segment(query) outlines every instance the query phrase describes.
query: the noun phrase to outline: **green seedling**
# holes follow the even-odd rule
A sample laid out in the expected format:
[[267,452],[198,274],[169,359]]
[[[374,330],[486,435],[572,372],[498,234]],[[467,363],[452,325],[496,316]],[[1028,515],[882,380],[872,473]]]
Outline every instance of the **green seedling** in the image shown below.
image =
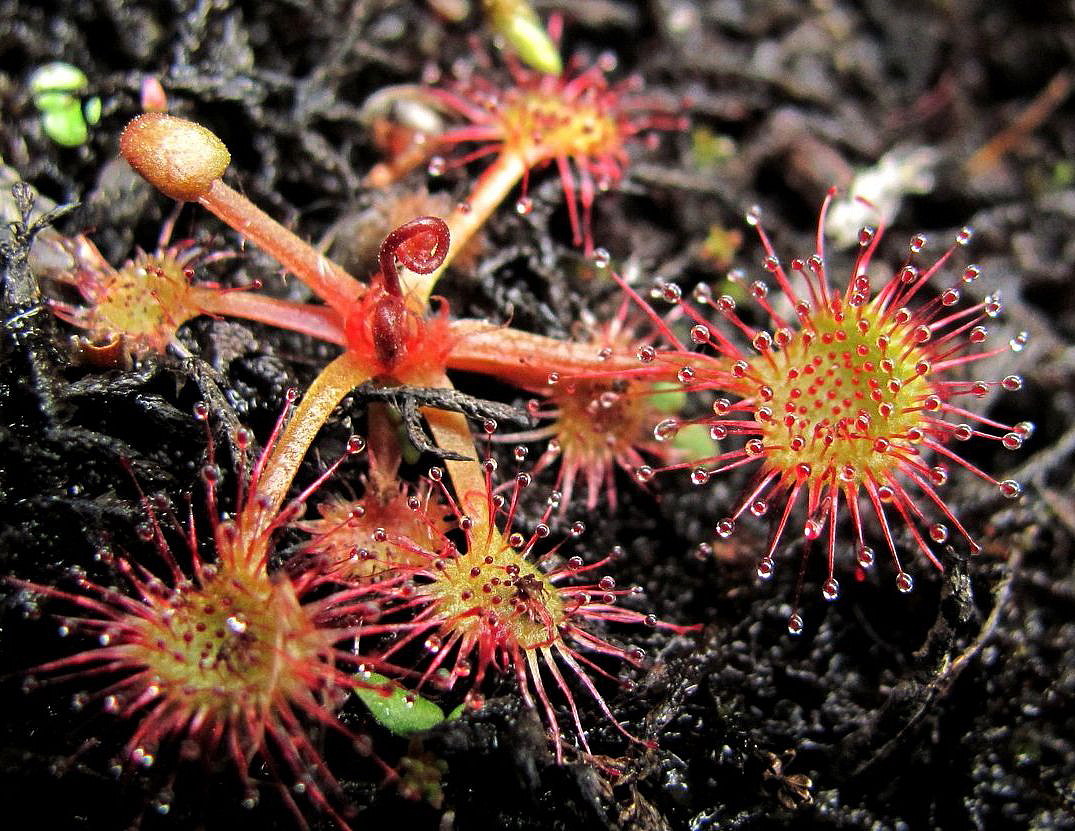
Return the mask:
[[483,6],[491,27],[506,43],[508,47],[524,64],[542,73],[558,75],[564,71],[558,47],[550,36],[527,0],[483,0]]
[[56,143],[65,147],[77,147],[85,144],[89,136],[89,127],[100,120],[102,105],[100,98],[95,95],[82,100],[89,87],[89,81],[84,72],[73,65],[61,62],[54,62],[38,68],[31,76],[29,83],[35,106],[42,115],[42,126],[46,135]]

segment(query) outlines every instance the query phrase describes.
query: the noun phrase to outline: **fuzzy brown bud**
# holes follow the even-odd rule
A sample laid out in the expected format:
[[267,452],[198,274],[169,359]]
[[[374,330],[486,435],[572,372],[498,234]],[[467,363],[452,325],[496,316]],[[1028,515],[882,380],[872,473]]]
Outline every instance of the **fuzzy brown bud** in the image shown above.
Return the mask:
[[213,182],[221,177],[230,162],[230,154],[221,140],[209,130],[193,122],[161,113],[147,113],[134,118],[124,130],[120,138],[120,151],[135,171],[164,194],[179,201],[194,201],[206,193]]

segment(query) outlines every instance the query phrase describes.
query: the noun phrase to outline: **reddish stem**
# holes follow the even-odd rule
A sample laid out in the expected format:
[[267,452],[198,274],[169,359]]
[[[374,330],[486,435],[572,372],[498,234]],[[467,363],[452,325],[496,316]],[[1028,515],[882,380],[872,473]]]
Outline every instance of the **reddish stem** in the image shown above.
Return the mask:
[[356,299],[364,293],[365,286],[333,262],[282,226],[218,178],[197,199],[202,205],[243,236],[271,255],[282,265],[293,273],[342,316]]
[[346,341],[342,322],[336,310],[329,306],[296,303],[267,295],[250,292],[222,292],[217,289],[206,289],[196,285],[192,288],[196,292],[198,309],[203,313],[252,320],[305,334],[344,347]]

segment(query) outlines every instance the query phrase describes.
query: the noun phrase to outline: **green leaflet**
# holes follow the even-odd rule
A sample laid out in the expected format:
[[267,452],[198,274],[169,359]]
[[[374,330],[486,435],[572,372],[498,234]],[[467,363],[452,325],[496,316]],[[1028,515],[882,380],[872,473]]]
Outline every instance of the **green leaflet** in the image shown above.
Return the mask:
[[446,715],[438,705],[382,675],[370,672],[363,675],[371,683],[391,692],[385,693],[378,689],[356,686],[354,692],[380,724],[394,733],[404,736],[432,729],[443,722],[458,717],[463,708],[462,704]]

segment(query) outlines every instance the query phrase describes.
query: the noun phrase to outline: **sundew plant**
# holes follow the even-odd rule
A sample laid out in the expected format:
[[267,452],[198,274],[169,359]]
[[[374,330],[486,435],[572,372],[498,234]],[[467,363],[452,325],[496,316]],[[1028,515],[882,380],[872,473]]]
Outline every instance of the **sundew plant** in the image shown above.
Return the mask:
[[[183,14],[184,33],[168,73],[105,77],[80,91],[104,99],[104,117],[82,141],[34,164],[25,149],[46,147],[47,131],[6,147],[13,185],[4,255],[3,433],[23,474],[3,474],[0,490],[16,517],[0,551],[13,646],[5,682],[29,726],[10,728],[31,778],[55,774],[58,790],[106,778],[110,804],[86,810],[88,826],[364,828],[369,816],[450,827],[596,827],[719,827],[741,816],[807,816],[817,781],[842,800],[827,753],[852,735],[890,754],[918,724],[878,722],[893,689],[929,710],[984,645],[1005,605],[999,537],[1035,494],[1015,469],[1036,432],[1023,396],[1030,327],[1008,313],[971,228],[954,212],[921,233],[890,191],[849,193],[847,175],[796,188],[822,140],[803,127],[793,153],[751,155],[744,108],[629,43],[617,51],[613,8],[541,17],[527,2],[483,2],[481,24],[459,3],[433,2],[375,12],[357,4],[334,52],[310,56],[303,82],[273,66],[249,66],[214,86],[190,61],[221,34]],[[415,206],[356,258],[336,258],[340,234],[397,205]],[[695,254],[708,239],[736,240],[745,231],[728,276]],[[662,39],[678,39],[707,16],[687,3],[678,18],[658,9]],[[867,217],[851,250],[837,250],[831,219],[857,210]],[[60,713],[35,751],[24,741],[43,712]],[[396,22],[414,37],[414,55],[384,45]],[[48,209],[55,183],[87,210]],[[58,799],[48,820],[82,815]],[[787,679],[808,681],[809,695],[797,700]],[[927,682],[918,663],[943,652]],[[787,732],[760,729],[789,713]]]

